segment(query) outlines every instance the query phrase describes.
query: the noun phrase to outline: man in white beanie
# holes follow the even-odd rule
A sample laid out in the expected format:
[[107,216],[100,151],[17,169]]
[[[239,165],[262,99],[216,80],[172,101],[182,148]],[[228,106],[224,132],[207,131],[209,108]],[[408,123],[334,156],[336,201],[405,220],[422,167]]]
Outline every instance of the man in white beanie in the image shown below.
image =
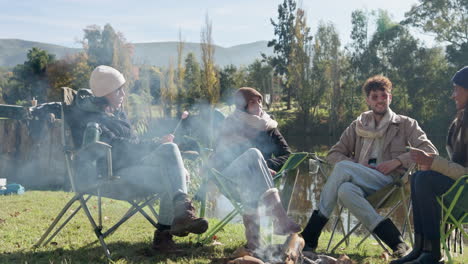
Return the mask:
[[177,145],[173,143],[174,135],[167,135],[161,140],[141,140],[134,134],[126,115],[122,110],[122,104],[126,94],[123,88],[126,81],[123,75],[117,70],[108,66],[101,65],[94,69],[90,78],[90,85],[91,91],[87,89],[80,89],[75,99],[75,109],[71,123],[73,140],[76,146],[80,146],[86,126],[90,122],[98,123],[102,132],[100,140],[112,145],[113,172],[120,176],[122,180],[132,185],[136,185],[145,190],[161,194],[159,223],[153,241],[153,248],[160,251],[172,251],[176,248],[172,236],[185,236],[191,233],[200,234],[205,232],[208,227],[208,223],[205,219],[196,217],[194,208],[187,194],[187,187],[184,167],[181,155]]

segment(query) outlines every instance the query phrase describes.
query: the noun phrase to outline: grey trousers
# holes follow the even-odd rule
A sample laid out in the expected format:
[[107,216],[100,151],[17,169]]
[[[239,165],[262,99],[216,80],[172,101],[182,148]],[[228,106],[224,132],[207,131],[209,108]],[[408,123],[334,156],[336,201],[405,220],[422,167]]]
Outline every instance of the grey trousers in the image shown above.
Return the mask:
[[173,143],[166,143],[161,145],[147,156],[143,157],[141,165],[128,167],[117,171],[122,180],[134,185],[138,186],[144,190],[160,194],[160,209],[158,223],[165,225],[171,225],[174,217],[173,206],[173,198],[176,194],[183,193],[187,193],[186,178],[183,161],[178,146]]
[[273,180],[268,168],[267,164],[261,152],[255,148],[250,148],[238,157],[226,168],[221,173],[222,175],[227,187],[232,188],[237,195],[233,197],[243,205],[246,210],[255,210],[257,207],[261,196],[269,189],[274,187]]
[[384,218],[378,214],[365,197],[380,189],[393,181],[392,176],[387,176],[374,169],[369,168],[357,163],[349,161],[342,161],[337,163],[323,188],[320,197],[319,210],[322,215],[329,218],[333,212],[338,200],[371,232]]

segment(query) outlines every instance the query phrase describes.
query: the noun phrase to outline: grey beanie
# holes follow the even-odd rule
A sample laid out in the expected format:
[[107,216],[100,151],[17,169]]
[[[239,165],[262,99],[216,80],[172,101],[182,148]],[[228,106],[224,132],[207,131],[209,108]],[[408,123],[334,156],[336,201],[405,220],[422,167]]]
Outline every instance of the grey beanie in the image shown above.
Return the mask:
[[468,89],[468,66],[465,66],[457,72],[455,74],[452,78],[452,82],[456,85],[458,85],[466,89]]

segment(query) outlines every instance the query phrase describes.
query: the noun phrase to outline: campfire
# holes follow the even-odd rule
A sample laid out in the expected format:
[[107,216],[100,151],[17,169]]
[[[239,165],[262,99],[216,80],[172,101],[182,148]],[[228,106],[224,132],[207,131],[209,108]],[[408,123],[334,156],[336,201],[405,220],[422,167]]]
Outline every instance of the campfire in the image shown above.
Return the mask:
[[233,254],[233,260],[229,260],[226,264],[352,264],[353,262],[345,255],[340,256],[338,259],[324,255],[320,255],[310,252],[303,252],[304,244],[305,244],[304,239],[297,234],[293,234],[289,236],[284,244],[273,245],[269,245],[252,252],[242,248],[237,250]]

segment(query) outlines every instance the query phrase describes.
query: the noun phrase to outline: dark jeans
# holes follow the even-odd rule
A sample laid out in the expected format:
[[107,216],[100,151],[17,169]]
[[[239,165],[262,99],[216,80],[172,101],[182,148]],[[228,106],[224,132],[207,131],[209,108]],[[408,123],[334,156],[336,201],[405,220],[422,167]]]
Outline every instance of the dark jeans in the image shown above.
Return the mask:
[[434,171],[418,171],[413,175],[411,177],[411,193],[413,212],[413,217],[415,233],[423,235],[424,239],[435,240],[440,239],[440,232],[441,210],[440,206],[435,197],[441,195],[444,193],[452,186],[455,181],[447,176]]

